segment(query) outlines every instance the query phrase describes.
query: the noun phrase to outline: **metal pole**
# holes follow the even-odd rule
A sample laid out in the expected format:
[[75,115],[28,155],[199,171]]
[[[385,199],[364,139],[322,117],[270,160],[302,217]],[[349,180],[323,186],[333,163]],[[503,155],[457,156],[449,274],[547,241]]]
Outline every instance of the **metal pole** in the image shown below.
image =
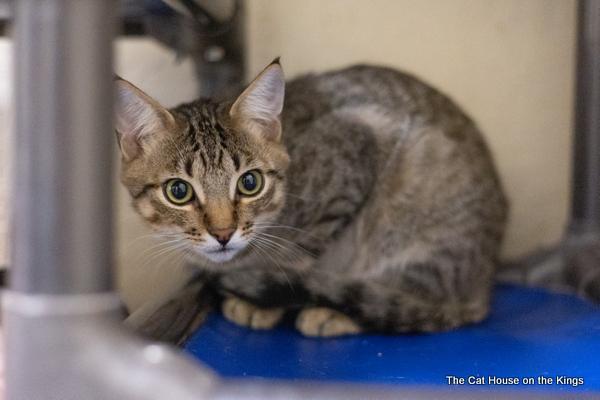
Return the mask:
[[55,294],[104,292],[112,289],[111,236],[111,163],[113,140],[111,121],[112,113],[112,40],[114,28],[115,1],[79,0],[18,0],[16,5],[15,58],[16,141],[14,173],[11,192],[13,209],[13,251],[12,290],[30,293],[51,293]]
[[600,228],[600,3],[596,0],[580,0],[578,4],[578,27],[576,93],[575,132],[573,154],[573,177],[572,212],[571,228],[575,233],[584,234],[600,234]]

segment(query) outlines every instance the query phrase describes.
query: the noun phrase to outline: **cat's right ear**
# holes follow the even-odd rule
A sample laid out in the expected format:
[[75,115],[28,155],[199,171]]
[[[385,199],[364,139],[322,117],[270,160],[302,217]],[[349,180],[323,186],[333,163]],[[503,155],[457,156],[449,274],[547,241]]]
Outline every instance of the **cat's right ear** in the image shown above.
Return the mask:
[[134,159],[143,153],[145,147],[151,145],[153,139],[174,127],[176,121],[170,112],[141,90],[129,82],[120,78],[115,78],[115,85],[117,94],[115,112],[115,127],[119,141],[119,145],[124,158],[129,161]]

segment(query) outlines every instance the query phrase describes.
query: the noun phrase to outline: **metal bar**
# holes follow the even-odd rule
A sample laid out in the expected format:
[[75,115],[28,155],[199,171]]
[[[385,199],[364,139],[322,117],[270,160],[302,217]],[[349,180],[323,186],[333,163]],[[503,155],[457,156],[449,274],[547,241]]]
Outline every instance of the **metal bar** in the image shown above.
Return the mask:
[[112,126],[112,44],[115,1],[80,0],[21,0],[16,3],[15,59],[16,141],[14,175],[11,193],[13,208],[13,252],[12,289],[32,293],[85,293],[106,291],[112,289],[111,252],[111,162],[113,141]]
[[576,87],[575,132],[573,154],[573,174],[571,230],[576,233],[600,233],[600,227],[600,3],[596,0],[580,0],[578,4],[578,19],[577,66]]

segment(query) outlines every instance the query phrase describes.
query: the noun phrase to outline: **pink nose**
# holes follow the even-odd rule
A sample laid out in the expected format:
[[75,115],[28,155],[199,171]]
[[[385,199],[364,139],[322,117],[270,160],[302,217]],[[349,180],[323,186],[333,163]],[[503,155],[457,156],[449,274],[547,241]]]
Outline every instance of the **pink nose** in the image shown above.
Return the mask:
[[235,229],[231,228],[226,228],[224,229],[213,229],[209,230],[209,234],[213,236],[222,246],[226,246],[226,245],[230,240],[232,236],[235,231]]

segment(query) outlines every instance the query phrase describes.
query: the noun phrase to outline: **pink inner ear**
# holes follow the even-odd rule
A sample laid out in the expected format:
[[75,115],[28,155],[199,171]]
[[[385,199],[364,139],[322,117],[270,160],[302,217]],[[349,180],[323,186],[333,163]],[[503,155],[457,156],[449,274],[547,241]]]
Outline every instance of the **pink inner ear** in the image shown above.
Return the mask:
[[137,138],[135,135],[120,135],[120,141],[121,151],[126,160],[130,161],[134,159],[140,155],[142,150]]
[[253,134],[265,140],[275,142],[279,142],[281,138],[281,124],[278,119],[274,120],[255,119],[251,119],[248,123],[247,129]]
[[279,64],[271,64],[264,70],[257,77],[243,92],[234,103],[230,110],[230,116],[239,123],[248,126],[253,126],[253,130],[260,131],[261,135],[269,140],[278,140],[281,133],[279,118],[282,110],[285,90],[285,83],[282,69]]
[[133,120],[134,113],[130,115],[123,114],[133,109],[132,107],[119,102],[116,115],[115,127],[118,133],[121,151],[126,160],[132,160],[141,154],[141,148],[138,137],[140,128],[134,123],[138,122]]

